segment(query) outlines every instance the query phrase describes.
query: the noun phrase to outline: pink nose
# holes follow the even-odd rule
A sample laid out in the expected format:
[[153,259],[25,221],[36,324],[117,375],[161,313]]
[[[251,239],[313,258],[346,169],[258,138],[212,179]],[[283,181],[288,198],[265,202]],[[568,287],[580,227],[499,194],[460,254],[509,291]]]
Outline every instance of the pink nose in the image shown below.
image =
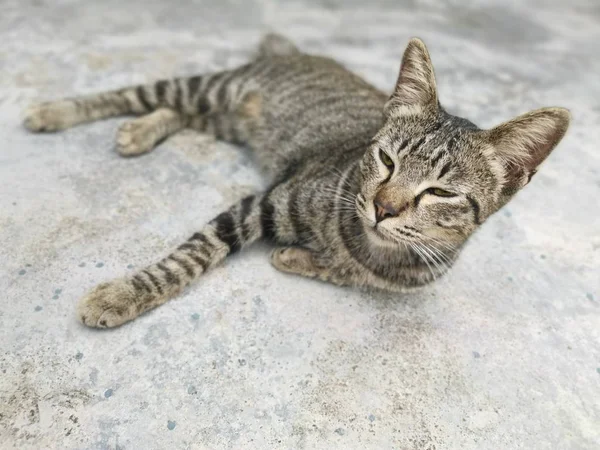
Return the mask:
[[380,201],[376,198],[374,202],[376,217],[376,222],[378,223],[387,218],[398,216],[399,212],[394,206],[387,202]]

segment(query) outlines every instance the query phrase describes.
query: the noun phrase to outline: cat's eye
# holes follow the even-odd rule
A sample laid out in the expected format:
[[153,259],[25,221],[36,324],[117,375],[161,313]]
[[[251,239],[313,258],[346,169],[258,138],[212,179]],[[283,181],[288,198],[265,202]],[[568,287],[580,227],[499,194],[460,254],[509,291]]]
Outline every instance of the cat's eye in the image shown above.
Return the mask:
[[379,156],[384,165],[389,169],[392,170],[394,166],[394,162],[393,161],[387,153],[382,150],[380,150]]
[[429,188],[428,190],[427,188],[427,192],[433,195],[441,197],[456,197],[454,196],[458,195],[440,188]]

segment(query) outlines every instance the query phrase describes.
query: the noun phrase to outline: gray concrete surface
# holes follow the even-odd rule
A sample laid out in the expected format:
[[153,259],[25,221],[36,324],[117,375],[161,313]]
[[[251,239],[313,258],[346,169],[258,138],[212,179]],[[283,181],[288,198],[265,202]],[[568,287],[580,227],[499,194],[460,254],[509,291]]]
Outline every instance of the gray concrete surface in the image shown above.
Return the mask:
[[[271,449],[600,449],[600,294],[599,269],[600,9],[597,1],[466,2],[408,1],[279,1],[267,0],[184,2],[148,1],[2,0],[0,11],[0,448],[5,449]],[[243,152],[193,132],[180,133],[144,158],[120,159],[114,150],[114,133],[122,120],[109,120],[54,135],[30,135],[20,126],[20,112],[30,102],[117,87],[176,74],[183,75],[232,66],[244,60],[261,34],[269,29],[286,33],[305,49],[335,56],[382,88],[391,88],[407,38],[420,35],[430,47],[444,105],[486,127],[538,106],[559,105],[571,108],[575,119],[568,136],[524,192],[491,220],[471,241],[451,276],[413,295],[368,295],[278,273],[269,265],[266,245],[235,257],[176,300],[117,330],[101,332],[84,328],[74,319],[74,303],[91,286],[155,260],[243,194],[261,188],[260,178]]]

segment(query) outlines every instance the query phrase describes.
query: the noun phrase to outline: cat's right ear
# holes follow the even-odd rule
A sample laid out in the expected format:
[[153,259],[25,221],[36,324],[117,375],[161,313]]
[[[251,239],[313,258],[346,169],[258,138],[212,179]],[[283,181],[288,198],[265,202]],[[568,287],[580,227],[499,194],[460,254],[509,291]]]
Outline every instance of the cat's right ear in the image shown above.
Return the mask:
[[418,114],[426,108],[438,108],[438,98],[435,77],[433,67],[429,53],[423,41],[417,38],[414,38],[410,40],[404,53],[399,74],[394,91],[385,107],[386,114]]

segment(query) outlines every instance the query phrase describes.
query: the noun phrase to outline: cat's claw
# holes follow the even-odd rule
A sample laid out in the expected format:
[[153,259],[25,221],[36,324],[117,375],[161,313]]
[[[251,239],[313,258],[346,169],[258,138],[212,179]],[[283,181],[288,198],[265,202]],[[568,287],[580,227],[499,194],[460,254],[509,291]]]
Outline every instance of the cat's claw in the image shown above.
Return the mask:
[[136,302],[137,296],[133,287],[126,279],[119,279],[111,282],[101,284],[96,287],[80,300],[77,307],[77,315],[80,321],[86,326],[98,328],[110,328],[118,326],[133,319],[138,315],[137,311]]

